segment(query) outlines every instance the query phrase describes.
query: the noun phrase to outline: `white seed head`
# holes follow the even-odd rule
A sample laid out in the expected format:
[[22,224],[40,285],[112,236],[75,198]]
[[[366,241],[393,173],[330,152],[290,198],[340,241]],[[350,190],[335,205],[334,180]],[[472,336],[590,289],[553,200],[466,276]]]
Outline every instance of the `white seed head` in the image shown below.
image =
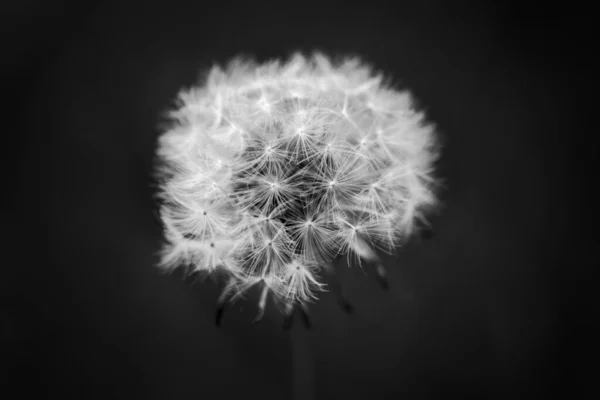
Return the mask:
[[348,57],[336,63],[320,52],[307,56],[297,53],[285,62],[277,60],[261,64],[235,57],[225,68],[213,67],[203,85],[179,92],[177,107],[170,114],[170,124],[160,137],[158,145],[161,212],[166,242],[162,250],[161,266],[170,269],[184,264],[207,274],[219,269],[231,277],[226,289],[235,298],[255,283],[262,282],[283,311],[315,299],[316,293],[325,288],[318,274],[339,255],[352,254],[360,261],[377,261],[376,249],[391,251],[413,233],[414,225],[428,207],[435,205],[433,168],[438,146],[433,128],[413,106],[411,94],[383,85],[383,77],[356,57]]

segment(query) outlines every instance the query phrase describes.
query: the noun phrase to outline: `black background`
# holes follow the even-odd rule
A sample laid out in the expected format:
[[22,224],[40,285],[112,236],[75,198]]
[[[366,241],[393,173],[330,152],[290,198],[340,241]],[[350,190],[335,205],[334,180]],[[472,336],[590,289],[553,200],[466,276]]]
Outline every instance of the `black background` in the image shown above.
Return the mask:
[[[580,394],[592,389],[592,368],[582,367],[591,350],[584,338],[594,314],[585,312],[575,295],[587,294],[582,285],[591,280],[595,238],[584,229],[592,225],[590,161],[597,156],[583,121],[594,117],[583,89],[591,82],[590,12],[573,3],[535,8],[520,2],[485,5],[475,2],[398,2],[395,6],[365,2],[359,6],[341,2],[211,2],[174,0],[162,2],[51,2],[23,1],[3,8],[2,71],[4,105],[3,159],[5,240],[2,315],[3,383],[24,393],[41,389],[44,397],[81,398],[235,398],[292,399],[292,352],[295,346],[315,363],[314,373],[306,378],[318,399],[533,398],[559,393]],[[210,282],[192,284],[180,275],[162,276],[152,267],[162,234],[154,219],[150,176],[160,117],[180,88],[194,84],[200,70],[244,52],[261,60],[288,55],[292,50],[313,50],[359,54],[394,78],[398,87],[411,89],[446,143],[438,171],[449,187],[442,193],[443,211],[432,219],[436,233],[431,240],[415,240],[385,261],[390,268],[390,292],[379,290],[371,271],[339,266],[341,284],[356,309],[355,315],[345,315],[328,292],[311,309],[313,328],[307,332],[297,323],[291,333],[282,331],[282,317],[271,310],[260,325],[252,325],[255,299],[228,309],[221,328],[213,326],[217,287]]]

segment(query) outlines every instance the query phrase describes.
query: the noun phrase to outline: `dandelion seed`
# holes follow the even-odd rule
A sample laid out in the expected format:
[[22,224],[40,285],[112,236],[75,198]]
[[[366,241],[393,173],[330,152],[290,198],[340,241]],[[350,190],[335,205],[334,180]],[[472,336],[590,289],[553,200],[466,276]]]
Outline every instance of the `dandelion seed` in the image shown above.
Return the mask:
[[434,167],[438,146],[433,127],[425,122],[425,115],[413,108],[410,94],[384,85],[382,76],[355,56],[336,63],[320,52],[308,56],[296,52],[287,62],[273,61],[261,65],[238,57],[225,68],[215,66],[202,86],[179,94],[177,108],[170,113],[171,124],[158,140],[160,202],[165,240],[161,253],[161,267],[170,269],[184,265],[208,274],[219,271],[229,278],[219,301],[221,314],[225,302],[237,300],[256,285],[261,285],[257,321],[263,316],[268,299],[272,299],[282,312],[289,314],[296,304],[304,307],[326,288],[320,277],[322,270],[330,270],[335,257],[346,255],[376,265],[378,276],[383,279],[386,275],[376,250],[392,251],[412,235],[416,221],[424,218],[427,210],[436,205]]

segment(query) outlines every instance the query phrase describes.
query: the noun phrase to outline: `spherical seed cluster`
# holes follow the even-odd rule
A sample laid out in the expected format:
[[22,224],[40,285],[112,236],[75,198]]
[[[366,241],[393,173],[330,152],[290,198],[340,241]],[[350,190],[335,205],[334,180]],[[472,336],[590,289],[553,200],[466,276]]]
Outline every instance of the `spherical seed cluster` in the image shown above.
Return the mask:
[[170,113],[171,123],[159,140],[161,217],[164,224],[166,243],[161,254],[162,267],[169,268],[184,265],[205,273],[223,270],[230,278],[222,296],[234,298],[262,281],[261,313],[269,292],[284,312],[289,312],[294,304],[303,304],[314,299],[316,293],[324,288],[319,272],[329,267],[332,260],[342,254],[354,255],[358,260],[377,261],[376,249],[390,251],[411,234],[416,220],[423,217],[425,207],[435,205],[433,170],[437,147],[433,128],[413,106],[410,93],[385,86],[382,76],[354,56],[334,62],[321,52],[307,56],[297,53],[285,62],[277,60],[261,64],[239,58],[233,59],[226,68],[213,67],[204,85],[180,92],[177,107]]

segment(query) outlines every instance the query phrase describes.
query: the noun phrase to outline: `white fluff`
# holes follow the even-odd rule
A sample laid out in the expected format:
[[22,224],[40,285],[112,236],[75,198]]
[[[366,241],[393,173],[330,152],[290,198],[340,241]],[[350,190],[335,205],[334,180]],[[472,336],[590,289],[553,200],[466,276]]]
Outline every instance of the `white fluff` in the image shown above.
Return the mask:
[[260,306],[262,313],[268,292],[284,312],[296,304],[306,305],[324,287],[318,275],[336,256],[347,254],[366,261],[378,260],[375,248],[390,251],[411,235],[415,221],[422,218],[425,208],[435,205],[433,167],[438,148],[433,127],[425,122],[424,114],[414,109],[409,92],[395,90],[383,83],[383,77],[356,57],[348,57],[336,63],[320,52],[309,56],[297,53],[285,62],[277,60],[261,64],[237,57],[224,68],[214,66],[203,85],[179,93],[177,107],[170,113],[171,123],[160,138],[158,146],[161,210],[166,242],[162,252],[161,267],[172,268],[185,264],[194,270],[209,273],[219,269],[231,277],[226,289],[235,299],[254,284],[264,283]]

